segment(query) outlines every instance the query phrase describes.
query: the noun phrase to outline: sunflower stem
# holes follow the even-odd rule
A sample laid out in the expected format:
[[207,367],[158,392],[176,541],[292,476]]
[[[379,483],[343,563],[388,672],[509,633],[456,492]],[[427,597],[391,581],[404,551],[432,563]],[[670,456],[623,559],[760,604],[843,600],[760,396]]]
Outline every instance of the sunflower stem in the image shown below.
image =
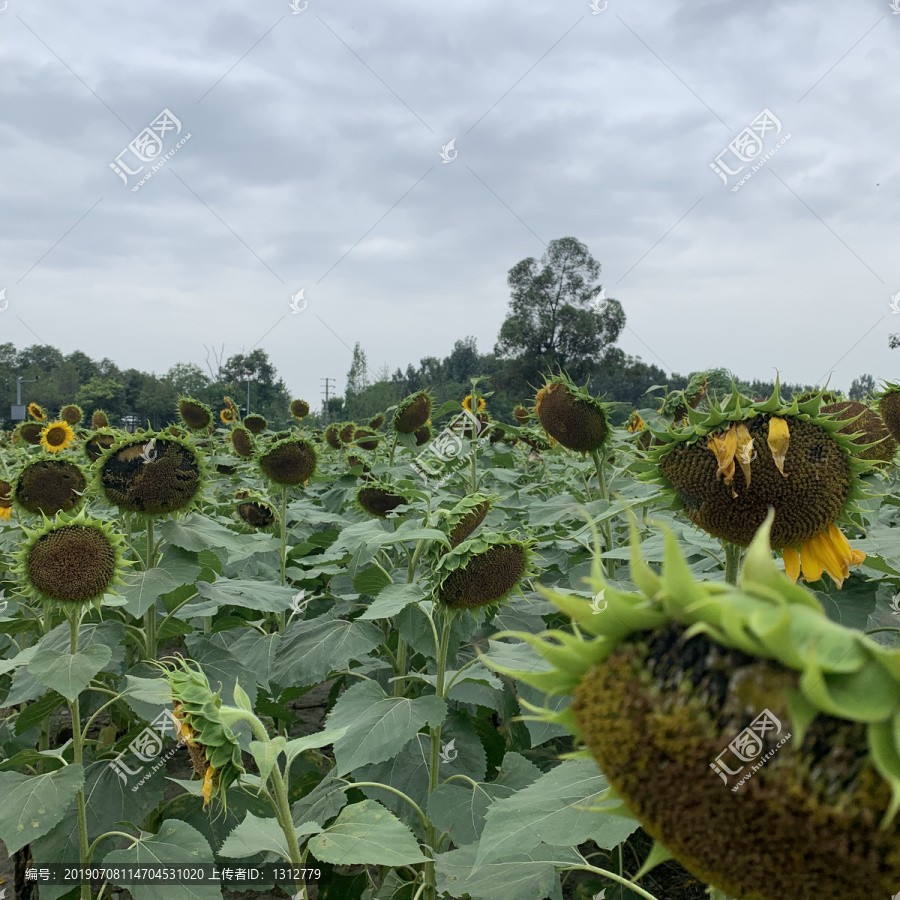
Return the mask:
[[[156,602],[155,600],[146,611],[144,617],[145,659],[150,660],[155,660],[157,655],[157,633]],[[148,571],[153,568],[155,560],[154,520],[149,517],[147,526],[146,541],[146,558],[143,570]]]
[[[609,503],[609,486],[606,480],[603,460],[598,449],[593,449],[590,453],[598,479],[600,498]],[[612,523],[609,517],[600,523],[605,546],[604,550],[608,552],[614,549],[612,534]],[[616,562],[613,558],[602,560],[607,578],[611,579],[615,578]]]
[[726,563],[725,568],[725,579],[728,584],[736,585],[737,583],[740,566],[742,551],[741,547],[726,541],[724,544],[725,558]]
[[[88,866],[90,847],[88,837],[84,791],[82,787],[76,794],[76,804],[81,866]],[[73,749],[73,762],[80,767],[83,765],[83,736],[81,728],[79,696],[68,703],[71,717]],[[83,612],[79,605],[76,609],[67,608],[66,612],[70,625],[70,654],[73,658],[78,651],[79,628]],[[82,881],[80,888],[80,900],[91,900],[91,889],[89,883]]]
[[393,466],[396,447],[398,440],[398,433],[395,429],[393,436],[390,449],[389,465]]

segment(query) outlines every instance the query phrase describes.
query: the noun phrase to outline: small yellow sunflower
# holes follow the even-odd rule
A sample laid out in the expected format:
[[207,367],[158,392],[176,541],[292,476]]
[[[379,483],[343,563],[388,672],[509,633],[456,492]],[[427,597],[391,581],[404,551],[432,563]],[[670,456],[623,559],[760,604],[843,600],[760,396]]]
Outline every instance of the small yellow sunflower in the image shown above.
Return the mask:
[[[470,394],[463,399],[462,404],[463,408],[472,413],[472,395]],[[478,413],[484,411],[486,407],[486,403],[484,397],[478,397],[477,409]]]
[[44,421],[47,417],[46,411],[42,407],[35,403],[28,404],[27,410],[28,414],[33,418],[39,421]]
[[645,429],[645,422],[636,410],[632,415],[626,430],[630,433],[636,433]]
[[66,449],[75,439],[75,433],[67,421],[60,421],[48,423],[41,432],[40,441],[41,446],[49,453],[57,453]]
[[234,411],[230,408],[226,408],[220,411],[220,420],[224,423],[228,424],[234,421],[235,417]]

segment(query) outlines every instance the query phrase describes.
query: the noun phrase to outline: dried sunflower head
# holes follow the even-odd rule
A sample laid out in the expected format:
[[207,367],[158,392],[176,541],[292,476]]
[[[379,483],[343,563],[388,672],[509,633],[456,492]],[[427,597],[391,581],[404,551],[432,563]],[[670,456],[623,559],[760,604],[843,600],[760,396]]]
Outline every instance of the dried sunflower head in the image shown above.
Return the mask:
[[191,397],[181,397],[178,402],[178,414],[181,421],[188,429],[199,431],[208,429],[213,424],[213,414],[209,406]]
[[84,451],[86,455],[91,462],[95,462],[108,449],[114,444],[117,439],[116,434],[110,428],[96,431],[86,439],[84,446]]
[[279,484],[291,486],[305,483],[311,478],[315,471],[317,460],[315,451],[309,442],[288,437],[276,441],[263,453],[258,456],[258,463],[263,474],[271,480]]
[[393,418],[393,426],[396,432],[413,434],[430,419],[433,401],[431,396],[425,389],[409,396],[399,404]]
[[269,529],[277,523],[279,517],[274,507],[258,494],[245,490],[235,493],[236,505],[236,514],[244,523],[260,531]]
[[291,415],[296,419],[300,420],[309,415],[310,407],[306,401],[301,399],[294,399],[290,406]]
[[900,443],[900,384],[889,382],[885,382],[876,396],[877,408],[881,419],[893,438]]
[[21,440],[32,445],[38,445],[41,441],[42,425],[38,422],[22,422],[16,429],[15,435]]
[[369,429],[357,428],[353,434],[353,441],[360,449],[371,451],[377,449],[379,443],[379,439],[375,432]]
[[60,411],[60,419],[74,427],[82,421],[84,414],[80,406],[74,404],[70,404],[63,407]]
[[863,900],[888,896],[900,883],[900,659],[900,654],[830,620],[814,596],[776,571],[769,550],[774,513],[767,518],[747,553],[739,586],[695,581],[674,536],[667,533],[663,572],[658,576],[641,556],[637,532],[633,533],[631,579],[640,592],[625,593],[604,582],[597,552],[590,581],[592,594],[602,589],[606,606],[600,615],[589,600],[541,589],[551,602],[573,619],[574,631],[514,635],[533,645],[552,668],[517,672],[485,658],[486,665],[553,695],[569,695],[574,701],[558,712],[524,703],[536,719],[563,725],[584,743],[633,817],[691,873],[730,896],[769,900],[798,897],[820,900]]
[[369,422],[368,427],[373,430],[377,430],[382,427],[385,421],[385,418],[383,414],[379,413]]
[[101,429],[109,427],[109,421],[108,416],[104,410],[97,410],[92,413],[91,424],[92,429]]
[[251,434],[256,435],[262,433],[267,427],[268,423],[264,416],[260,414],[251,414],[243,418],[243,425]]
[[456,504],[448,513],[442,524],[443,529],[447,532],[451,549],[468,539],[483,521],[494,504],[499,498],[495,495],[476,493],[465,497]]
[[600,449],[607,441],[611,432],[606,406],[597,399],[590,396],[586,390],[578,387],[565,376],[561,375],[553,378],[548,378],[536,397],[534,413],[547,434],[568,449],[580,452],[590,452]]
[[84,503],[89,480],[82,468],[70,459],[39,458],[25,464],[15,479],[13,497],[17,509],[24,513],[51,516],[61,512],[70,513],[77,511]]
[[254,445],[253,438],[250,432],[247,428],[240,426],[235,426],[232,430],[230,436],[233,449],[238,456],[244,458],[251,458],[254,452]]
[[384,519],[388,514],[403,504],[407,503],[407,499],[393,486],[383,481],[372,479],[358,489],[355,500],[357,507],[368,514]]
[[859,445],[868,445],[860,449],[859,455],[863,459],[881,462],[891,461],[899,445],[888,431],[878,413],[864,404],[848,400],[822,406],[820,413],[833,416],[846,423],[839,432],[849,436],[858,435],[853,442]]
[[517,405],[513,411],[514,418],[517,424],[522,426],[527,425],[531,417],[531,412],[525,407],[521,405]]
[[339,433],[340,429],[337,424],[330,424],[324,431],[325,440],[332,449],[339,450],[343,447],[342,446]]

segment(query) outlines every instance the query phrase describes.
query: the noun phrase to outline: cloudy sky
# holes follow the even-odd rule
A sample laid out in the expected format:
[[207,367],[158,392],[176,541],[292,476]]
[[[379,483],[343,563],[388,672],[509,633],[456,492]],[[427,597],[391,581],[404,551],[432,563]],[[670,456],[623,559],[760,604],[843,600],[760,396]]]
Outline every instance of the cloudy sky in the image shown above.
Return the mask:
[[507,271],[522,258],[540,257],[551,239],[575,235],[602,264],[601,282],[628,314],[622,348],[672,372],[722,365],[738,374],[814,383],[828,376],[843,389],[860,373],[897,378],[900,352],[888,350],[888,335],[900,325],[889,304],[900,289],[900,80],[900,17],[886,0],[725,4],[718,1],[593,0],[561,0],[428,2],[303,0],[282,0],[59,4],[50,0],[0,0],[0,274],[6,306],[0,317],[0,342],[44,343],[160,373],[178,361],[205,364],[207,345],[232,353],[264,346],[293,392],[317,403],[326,375],[343,391],[354,342],[361,341],[372,371],[449,353],[455,340],[472,333],[482,351],[491,349],[508,305]]

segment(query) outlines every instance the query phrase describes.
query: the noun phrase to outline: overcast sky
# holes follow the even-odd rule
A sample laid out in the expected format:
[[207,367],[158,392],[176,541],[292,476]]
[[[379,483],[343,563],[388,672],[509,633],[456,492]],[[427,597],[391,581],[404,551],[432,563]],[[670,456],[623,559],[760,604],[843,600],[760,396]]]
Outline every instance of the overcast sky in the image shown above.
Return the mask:
[[263,346],[294,393],[320,403],[320,378],[333,377],[342,394],[354,343],[360,340],[373,371],[450,353],[455,340],[472,333],[483,353],[491,349],[508,306],[507,271],[524,257],[540,257],[551,239],[575,235],[602,264],[601,283],[628,315],[620,346],[671,373],[721,365],[742,376],[816,382],[828,376],[845,390],[858,374],[900,377],[900,355],[888,349],[888,334],[900,327],[889,303],[900,290],[900,79],[900,19],[887,0],[729,4],[719,1],[594,0],[560,0],[427,2],[319,0],[282,0],[62,4],[48,0],[0,0],[0,263],[6,306],[0,317],[0,342],[46,343],[161,374],[177,361],[205,364],[204,342],[232,353]]

